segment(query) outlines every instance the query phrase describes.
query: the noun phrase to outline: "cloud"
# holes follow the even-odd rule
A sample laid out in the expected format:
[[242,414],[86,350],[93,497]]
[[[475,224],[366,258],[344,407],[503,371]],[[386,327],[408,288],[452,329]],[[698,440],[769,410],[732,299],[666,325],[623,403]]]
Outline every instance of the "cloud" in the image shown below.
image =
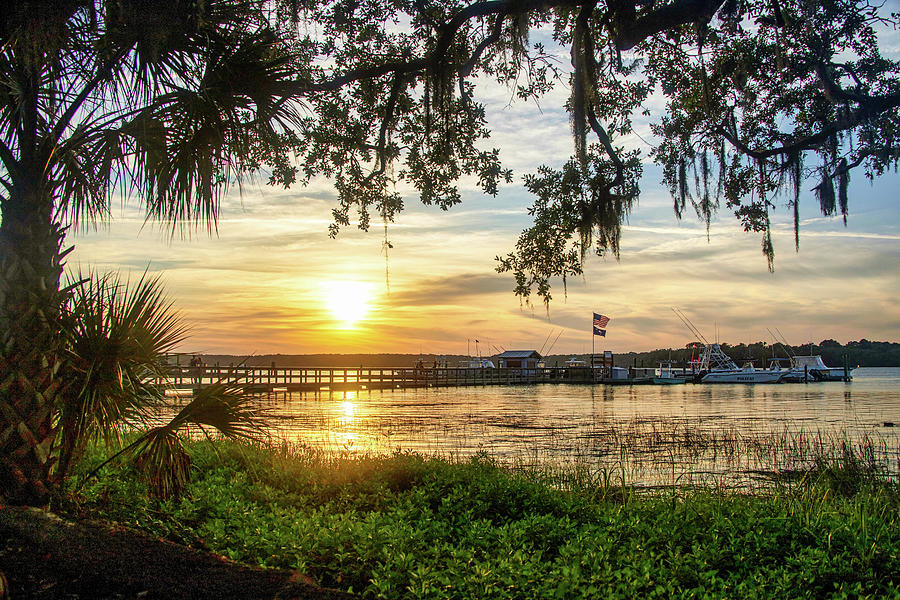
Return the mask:
[[414,288],[407,288],[391,295],[390,302],[391,307],[410,306],[470,305],[475,297],[482,296],[486,294],[505,293],[511,291],[512,283],[509,278],[498,275],[487,275],[480,273],[468,273],[451,276],[416,281]]

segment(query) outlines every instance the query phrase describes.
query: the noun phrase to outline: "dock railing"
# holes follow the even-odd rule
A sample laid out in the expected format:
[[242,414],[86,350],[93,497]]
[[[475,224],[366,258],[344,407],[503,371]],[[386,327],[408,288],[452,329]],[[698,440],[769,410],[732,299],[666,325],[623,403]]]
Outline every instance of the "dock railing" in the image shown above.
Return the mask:
[[198,367],[182,366],[170,366],[167,381],[158,383],[180,389],[203,387],[218,382],[223,382],[241,387],[249,391],[297,391],[371,389],[389,389],[425,387],[504,385],[555,382],[592,383],[596,374],[590,368],[574,368],[545,367],[534,369],[483,368],[339,367],[280,367],[203,365]]

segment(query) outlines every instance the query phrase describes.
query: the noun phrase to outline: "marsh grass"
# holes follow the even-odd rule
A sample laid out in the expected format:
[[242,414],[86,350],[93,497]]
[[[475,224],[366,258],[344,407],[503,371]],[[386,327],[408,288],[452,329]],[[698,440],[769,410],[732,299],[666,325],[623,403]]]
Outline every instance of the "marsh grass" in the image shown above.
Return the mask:
[[[852,467],[872,478],[900,482],[900,451],[894,439],[881,436],[876,431],[810,430],[785,425],[775,430],[747,423],[709,426],[698,420],[670,418],[666,419],[637,419],[624,423],[613,421],[596,423],[589,432],[573,440],[550,433],[545,437],[516,439],[513,444],[474,443],[480,435],[456,432],[451,440],[459,444],[453,447],[444,436],[439,444],[424,442],[410,444],[415,451],[456,461],[485,453],[508,465],[562,472],[567,479],[575,473],[591,474],[588,478],[612,477],[618,484],[649,488],[676,486],[726,486],[750,491],[775,485],[787,485],[813,470],[821,470],[826,465]],[[390,444],[351,443],[338,438],[313,445],[323,456],[362,455],[384,453],[392,448]],[[398,443],[393,451],[404,451]]]
[[[110,519],[247,563],[297,569],[327,586],[349,589],[372,598],[736,598],[898,597],[895,574],[900,571],[899,495],[896,480],[884,477],[868,456],[847,445],[837,457],[809,457],[813,466],[751,493],[728,485],[645,487],[630,484],[626,467],[607,468],[576,461],[566,465],[538,460],[498,460],[484,452],[455,460],[405,452],[364,456],[352,450],[332,452],[294,443],[260,446],[199,442],[189,445],[194,473],[185,495],[177,500],[154,500],[126,465],[109,465],[63,507],[69,513]],[[82,465],[86,470],[104,458],[99,449]]]
[[809,471],[823,469],[822,464],[841,463],[848,452],[865,466],[872,477],[900,482],[900,446],[897,435],[852,422],[829,428],[814,428],[801,422],[755,418],[708,419],[685,416],[642,416],[624,420],[611,417],[594,417],[586,424],[557,419],[537,420],[514,414],[456,414],[448,420],[417,413],[429,407],[416,403],[397,412],[366,409],[366,403],[323,399],[320,404],[310,404],[311,412],[301,414],[286,396],[283,402],[261,397],[259,402],[269,410],[267,430],[274,445],[290,439],[300,447],[315,449],[323,456],[379,455],[410,451],[460,462],[483,452],[505,464],[567,472],[584,472],[598,478],[610,473],[619,484],[647,488],[679,486],[726,487],[750,492],[774,486],[796,484]]

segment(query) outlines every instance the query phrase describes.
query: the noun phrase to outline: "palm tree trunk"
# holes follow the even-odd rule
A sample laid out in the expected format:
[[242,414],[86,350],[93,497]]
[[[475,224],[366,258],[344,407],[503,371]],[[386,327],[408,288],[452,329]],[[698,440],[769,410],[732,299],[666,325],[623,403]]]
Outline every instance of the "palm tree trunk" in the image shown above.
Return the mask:
[[62,383],[57,375],[61,362],[61,336],[59,326],[61,304],[60,281],[62,270],[62,230],[52,219],[52,201],[42,193],[13,193],[4,203],[0,228],[0,495],[10,504],[42,505],[48,502],[52,481],[54,428],[53,411],[62,391]]

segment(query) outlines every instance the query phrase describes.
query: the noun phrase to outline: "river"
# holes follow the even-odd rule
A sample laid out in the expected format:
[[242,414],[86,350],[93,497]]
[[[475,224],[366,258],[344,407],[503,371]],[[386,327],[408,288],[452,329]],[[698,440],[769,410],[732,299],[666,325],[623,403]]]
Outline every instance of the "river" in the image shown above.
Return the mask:
[[461,459],[480,452],[510,463],[548,468],[581,467],[610,474],[628,484],[649,485],[714,482],[740,485],[775,472],[802,471],[818,456],[833,457],[846,456],[848,451],[897,476],[900,472],[900,368],[861,368],[853,371],[853,381],[802,384],[627,386],[553,384],[396,390],[392,391],[296,393],[263,397],[268,431],[272,439],[337,454],[382,454],[397,451],[409,451]]

